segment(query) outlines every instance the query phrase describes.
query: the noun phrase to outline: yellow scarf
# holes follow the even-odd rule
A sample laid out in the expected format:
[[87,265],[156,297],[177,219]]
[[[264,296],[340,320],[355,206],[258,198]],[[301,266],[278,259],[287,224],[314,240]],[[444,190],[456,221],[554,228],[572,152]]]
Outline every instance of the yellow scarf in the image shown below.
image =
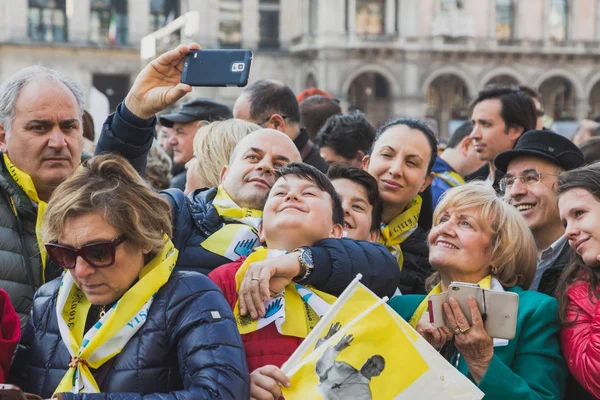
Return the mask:
[[403,264],[403,256],[400,245],[403,242],[416,230],[422,203],[422,199],[418,194],[409,204],[405,211],[391,221],[388,225],[382,224],[381,229],[381,234],[379,242],[385,245],[398,261],[399,268],[402,270]]
[[222,186],[219,186],[215,197],[213,201],[213,205],[219,215],[225,222],[222,228],[208,237],[201,245],[204,249],[234,261],[242,256],[246,256],[251,253],[254,248],[260,245],[260,240],[257,231],[262,220],[262,211],[253,209],[239,207],[230,197]]
[[165,234],[165,245],[161,252],[142,268],[138,280],[84,336],[85,324],[91,304],[80,289],[75,284],[70,273],[64,274],[58,294],[56,308],[60,333],[63,341],[72,357],[69,368],[54,393],[72,392],[77,393],[99,393],[100,390],[89,368],[96,369],[121,352],[123,348],[145,322],[151,305],[157,292],[168,280],[176,264],[178,253],[170,239]]
[[[415,328],[425,312],[428,312],[428,301],[430,296],[434,294],[438,294],[442,293],[441,288],[441,284],[437,284],[427,295],[424,300],[420,303],[415,312],[411,318],[409,322],[413,328]],[[491,275],[488,275],[480,281],[478,283],[479,286],[484,289],[490,290],[492,281]]]
[[460,174],[459,174],[453,171],[445,171],[441,172],[435,173],[435,176],[441,179],[451,187],[454,187],[466,184],[463,178]]
[[[239,298],[235,303],[234,314],[239,331],[242,335],[256,331],[272,323],[276,323],[278,331],[283,335],[305,338],[316,325],[320,318],[335,301],[336,297],[312,288],[305,287],[291,282],[281,294],[273,297],[265,304],[266,316],[254,321],[249,315],[241,317],[239,311]],[[284,252],[270,251],[263,247],[259,247],[246,259],[235,275],[237,292],[250,264],[264,260],[271,256],[277,256]]]
[[[41,237],[42,231],[43,215],[47,205],[47,203],[39,199],[38,195],[31,177],[26,173],[15,166],[11,161],[5,152],[3,156],[5,164],[11,176],[18,186],[23,190],[30,200],[36,203],[38,207],[36,221],[36,236],[42,264],[42,271],[41,278],[43,283],[45,283],[46,255],[46,251]],[[16,209],[13,202],[13,210],[16,215]]]

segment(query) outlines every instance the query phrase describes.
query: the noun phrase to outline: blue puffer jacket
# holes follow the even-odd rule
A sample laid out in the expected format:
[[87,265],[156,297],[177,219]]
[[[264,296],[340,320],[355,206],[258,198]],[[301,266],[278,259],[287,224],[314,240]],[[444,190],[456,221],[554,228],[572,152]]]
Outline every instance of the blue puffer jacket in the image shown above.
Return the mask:
[[[185,399],[249,399],[249,378],[243,345],[230,307],[217,287],[207,277],[197,273],[183,272],[174,272],[167,283],[160,289],[149,311],[147,321],[125,346],[121,353],[93,372],[103,393],[82,395],[68,393],[64,394],[65,400],[97,400],[120,399],[126,400]],[[70,359],[69,353],[60,336],[56,313],[56,302],[60,277],[40,288],[35,297],[31,316],[12,367],[12,382],[19,385],[24,391],[34,393],[46,398],[51,396],[67,370]]]
[[[393,295],[400,280],[400,272],[396,260],[382,244],[348,239],[325,239],[316,243],[311,249],[315,266],[312,274],[302,283],[313,285],[319,290],[338,296],[359,272],[363,275],[361,282],[381,297]],[[212,204],[217,188],[202,190],[196,190],[187,197],[178,189],[169,189],[160,193],[171,203],[173,227],[173,240],[175,247],[180,250],[177,269],[197,271],[207,274],[218,267],[231,262],[231,260],[211,252],[199,246],[205,239],[223,226],[223,222]]]

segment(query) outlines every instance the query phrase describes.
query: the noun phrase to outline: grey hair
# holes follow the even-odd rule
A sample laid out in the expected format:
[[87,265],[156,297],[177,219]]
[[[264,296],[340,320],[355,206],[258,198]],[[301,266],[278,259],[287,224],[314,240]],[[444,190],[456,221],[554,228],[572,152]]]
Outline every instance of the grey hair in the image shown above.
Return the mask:
[[79,110],[79,118],[82,118],[84,110],[84,95],[82,90],[79,85],[69,78],[60,74],[56,71],[39,65],[25,68],[12,76],[0,86],[0,123],[4,128],[7,138],[10,137],[12,122],[15,116],[16,109],[15,105],[18,97],[24,88],[32,82],[40,80],[55,84],[64,84],[73,94],[77,102]]

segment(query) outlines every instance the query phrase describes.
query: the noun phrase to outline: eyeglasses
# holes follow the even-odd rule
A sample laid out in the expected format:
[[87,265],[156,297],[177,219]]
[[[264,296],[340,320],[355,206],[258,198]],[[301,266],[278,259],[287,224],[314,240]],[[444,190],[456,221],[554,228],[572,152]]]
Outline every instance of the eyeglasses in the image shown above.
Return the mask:
[[73,269],[76,264],[77,257],[81,256],[89,265],[95,268],[105,268],[114,264],[115,260],[116,247],[125,241],[126,236],[123,234],[109,241],[105,241],[88,244],[78,249],[68,246],[55,243],[46,243],[45,247],[50,258],[55,264],[62,268]]
[[[272,117],[275,114],[271,114],[270,116],[261,123],[256,124],[264,128],[263,124],[264,125],[269,122],[269,121]],[[288,118],[288,116],[280,114],[278,115],[280,115],[283,120],[284,118],[284,120]]]
[[541,173],[535,170],[525,171],[521,176],[507,176],[502,179],[499,184],[500,190],[504,193],[513,186],[518,178],[524,185],[528,186],[533,186],[541,181],[543,176],[559,176],[554,174]]

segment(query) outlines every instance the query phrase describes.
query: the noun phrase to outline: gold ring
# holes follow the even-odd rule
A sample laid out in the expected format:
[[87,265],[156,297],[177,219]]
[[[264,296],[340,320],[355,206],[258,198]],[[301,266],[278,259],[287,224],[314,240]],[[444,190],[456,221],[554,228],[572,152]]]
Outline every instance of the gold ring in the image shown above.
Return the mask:
[[459,328],[460,329],[460,333],[463,334],[467,334],[469,332],[470,328],[471,327],[469,327],[465,329]]
[[454,329],[454,333],[457,335],[463,332],[462,331],[462,330],[458,327]]

